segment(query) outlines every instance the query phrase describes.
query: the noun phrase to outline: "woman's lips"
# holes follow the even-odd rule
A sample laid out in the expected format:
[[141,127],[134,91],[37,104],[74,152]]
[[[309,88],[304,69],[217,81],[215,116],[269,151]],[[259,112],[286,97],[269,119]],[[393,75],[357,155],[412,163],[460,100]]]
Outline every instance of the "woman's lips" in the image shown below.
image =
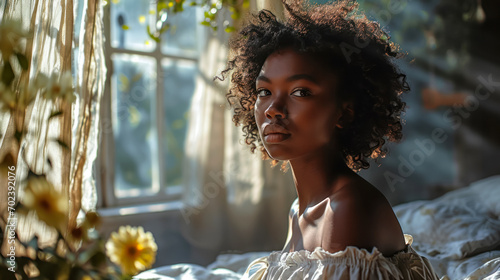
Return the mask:
[[283,141],[287,139],[292,135],[290,134],[276,133],[272,133],[264,136],[264,140],[268,143],[278,143]]

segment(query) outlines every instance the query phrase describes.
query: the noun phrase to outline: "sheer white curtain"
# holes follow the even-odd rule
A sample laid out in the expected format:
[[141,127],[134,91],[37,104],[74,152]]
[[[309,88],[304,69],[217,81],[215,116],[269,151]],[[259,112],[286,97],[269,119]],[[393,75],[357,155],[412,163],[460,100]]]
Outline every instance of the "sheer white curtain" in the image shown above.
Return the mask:
[[[284,173],[277,167],[271,168],[269,162],[262,161],[258,153],[252,154],[244,142],[241,127],[236,127],[232,121],[232,113],[225,98],[228,88],[228,80],[214,83],[212,79],[224,69],[228,56],[228,43],[229,35],[221,30],[208,36],[206,46],[200,61],[200,72],[196,82],[197,86],[191,107],[189,128],[186,145],[186,160],[184,164],[184,181],[186,185],[184,200],[187,207],[182,213],[184,220],[184,234],[193,246],[192,261],[201,263],[208,262],[221,251],[235,250],[240,251],[273,250],[282,247],[286,237],[289,207],[295,196],[294,184],[290,172]],[[283,8],[280,0],[264,1],[251,1],[251,9],[255,12],[264,8],[271,10],[279,17],[283,17]]]
[[[98,115],[100,98],[103,90],[106,69],[104,64],[102,44],[102,2],[93,0],[12,0],[0,5],[0,13],[2,20],[11,19],[18,19],[25,30],[31,30],[33,35],[27,40],[24,50],[31,67],[16,86],[21,86],[42,73],[48,76],[67,71],[72,73],[77,99],[74,103],[54,102],[39,97],[27,108],[22,117],[23,121],[19,123],[28,133],[20,144],[14,138],[14,124],[15,118],[8,113],[1,113],[0,118],[1,139],[0,146],[0,162],[17,165],[17,198],[22,197],[24,183],[21,179],[25,178],[29,167],[36,173],[47,173],[47,179],[67,195],[70,202],[70,213],[69,227],[75,223],[80,206],[87,210],[96,209],[96,193],[92,177],[92,165],[97,152]],[[51,239],[43,223],[36,221],[31,215],[24,219],[19,216],[18,231],[25,237],[37,232],[42,242]],[[0,212],[5,218],[7,201],[7,174],[0,174]],[[69,148],[53,144],[50,139],[61,139]],[[48,122],[47,119],[50,114],[61,110],[61,115]]]

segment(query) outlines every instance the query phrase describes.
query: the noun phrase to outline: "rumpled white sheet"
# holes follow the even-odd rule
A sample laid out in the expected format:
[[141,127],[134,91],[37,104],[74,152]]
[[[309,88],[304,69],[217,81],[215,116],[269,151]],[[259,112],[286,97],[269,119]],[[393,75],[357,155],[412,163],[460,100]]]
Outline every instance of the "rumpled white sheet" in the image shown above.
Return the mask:
[[417,201],[395,206],[394,210],[404,231],[412,234],[414,238],[413,248],[430,261],[439,276],[447,275],[451,279],[486,279],[492,277],[500,280],[500,176],[494,176],[476,182],[465,188],[456,190],[448,193],[443,196],[431,201]]
[[[500,176],[494,176],[474,183],[468,187],[450,192],[443,196],[431,201],[418,201],[407,203],[394,207],[404,232],[413,235],[415,241],[412,246],[418,253],[427,258],[438,275],[443,279],[462,279],[466,280],[483,279],[500,279]],[[257,258],[269,255],[271,252],[257,252],[238,255],[230,254],[219,256],[216,261],[207,267],[190,264],[180,264],[162,267],[144,272],[133,279],[154,279],[165,280],[169,279],[188,280],[194,279],[209,280],[225,280],[240,279],[249,264]]]
[[150,280],[156,279],[161,280],[169,280],[173,279],[178,280],[190,280],[194,279],[211,280],[239,280],[242,276],[250,263],[254,260],[264,256],[268,256],[271,252],[250,252],[252,253],[238,254],[224,254],[217,257],[216,261],[205,268],[201,266],[192,264],[179,264],[161,267],[149,270],[138,275],[133,279]]

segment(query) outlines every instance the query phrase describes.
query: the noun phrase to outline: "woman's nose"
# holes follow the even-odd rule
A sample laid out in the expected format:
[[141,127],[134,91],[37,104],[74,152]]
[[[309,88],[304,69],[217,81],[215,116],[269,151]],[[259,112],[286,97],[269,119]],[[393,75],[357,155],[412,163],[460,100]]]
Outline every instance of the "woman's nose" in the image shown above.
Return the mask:
[[273,100],[273,101],[266,110],[265,114],[268,119],[278,118],[285,119],[287,114],[286,109],[284,102],[283,102],[279,100]]

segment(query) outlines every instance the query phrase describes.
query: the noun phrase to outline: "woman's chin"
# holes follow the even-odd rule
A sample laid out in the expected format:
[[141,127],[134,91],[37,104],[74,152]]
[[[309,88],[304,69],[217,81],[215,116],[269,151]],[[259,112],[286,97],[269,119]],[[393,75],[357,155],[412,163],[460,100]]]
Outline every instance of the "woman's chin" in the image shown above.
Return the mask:
[[268,155],[269,154],[271,159],[275,160],[286,161],[284,160],[289,160],[290,158],[290,157],[284,154],[280,153],[269,153],[269,149],[268,151]]
[[286,148],[280,145],[268,145],[264,144],[264,147],[267,152],[267,153],[271,159],[283,161],[288,160],[292,158],[292,154],[289,148]]

